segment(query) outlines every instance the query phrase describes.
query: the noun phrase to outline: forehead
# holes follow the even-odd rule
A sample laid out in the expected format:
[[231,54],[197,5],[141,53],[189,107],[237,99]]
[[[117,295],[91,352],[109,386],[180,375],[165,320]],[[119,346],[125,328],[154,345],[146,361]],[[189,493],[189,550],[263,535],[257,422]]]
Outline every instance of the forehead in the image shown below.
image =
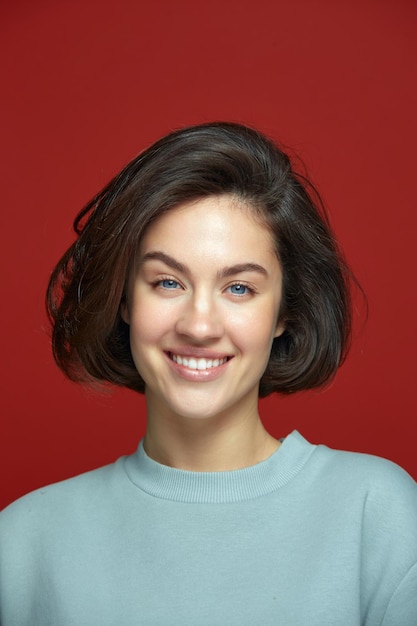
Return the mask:
[[140,243],[139,253],[140,257],[151,248],[161,246],[189,255],[200,256],[204,253],[213,256],[216,252],[233,256],[250,253],[260,256],[270,256],[271,252],[275,257],[275,242],[270,230],[262,220],[259,211],[233,196],[212,196],[179,205],[165,213],[148,227]]

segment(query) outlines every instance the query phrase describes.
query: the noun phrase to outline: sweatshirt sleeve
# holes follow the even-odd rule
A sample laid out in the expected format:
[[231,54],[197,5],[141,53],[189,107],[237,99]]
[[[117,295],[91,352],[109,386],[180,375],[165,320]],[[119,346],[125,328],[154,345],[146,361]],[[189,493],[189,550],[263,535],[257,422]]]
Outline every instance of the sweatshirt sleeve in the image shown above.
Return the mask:
[[370,626],[417,626],[417,484],[403,469],[392,463],[383,459],[370,460],[368,471],[369,481],[366,500],[362,538],[362,564],[365,613]]
[[408,572],[395,591],[390,601],[383,619],[381,626],[417,626],[417,562]]

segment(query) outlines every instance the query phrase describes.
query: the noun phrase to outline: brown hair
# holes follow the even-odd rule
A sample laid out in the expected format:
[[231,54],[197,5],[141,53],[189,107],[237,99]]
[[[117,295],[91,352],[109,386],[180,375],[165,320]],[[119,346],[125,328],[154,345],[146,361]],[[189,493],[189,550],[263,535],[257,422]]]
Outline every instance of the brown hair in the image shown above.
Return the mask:
[[128,325],[122,320],[120,308],[125,294],[127,278],[145,229],[163,213],[187,201],[213,195],[232,194],[261,214],[273,233],[283,273],[283,291],[280,318],[285,321],[285,332],[274,340],[268,365],[260,383],[260,395],[265,396],[274,391],[288,393],[322,386],[332,378],[347,353],[351,331],[350,272],[337,245],[319,196],[307,179],[293,171],[289,157],[272,141],[257,131],[239,124],[218,122],[180,129],[162,138],[129,163],[76,217],[74,225],[78,238],[61,259],[51,275],[47,295],[47,308],[52,327],[52,346],[56,362],[70,379],[85,382],[108,382],[142,392],[144,385],[131,356]]

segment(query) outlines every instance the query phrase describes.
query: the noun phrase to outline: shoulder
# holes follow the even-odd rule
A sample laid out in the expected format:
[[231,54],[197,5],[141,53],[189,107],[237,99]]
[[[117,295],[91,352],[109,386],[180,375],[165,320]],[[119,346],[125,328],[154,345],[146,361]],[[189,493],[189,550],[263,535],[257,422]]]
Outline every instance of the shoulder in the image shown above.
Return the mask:
[[314,493],[320,493],[322,500],[332,500],[333,505],[346,520],[356,520],[357,529],[360,533],[363,553],[368,555],[374,561],[379,561],[379,567],[382,572],[385,564],[403,561],[404,573],[417,562],[417,484],[407,472],[396,464],[386,459],[372,455],[331,449],[326,446],[315,446],[309,465],[311,484],[315,486]]
[[371,534],[378,528],[381,532],[385,529],[396,529],[397,534],[402,531],[413,538],[417,548],[417,483],[404,469],[389,460],[369,454],[332,449],[324,445],[312,445],[297,433],[293,433],[300,443],[311,450],[301,476],[304,486],[322,501],[331,500],[340,511],[355,510],[358,518],[361,517],[364,530],[369,529]]
[[381,499],[385,500],[389,497],[399,496],[417,507],[417,484],[414,480],[405,470],[395,463],[387,459],[369,454],[331,449],[323,445],[318,445],[316,451],[317,457],[334,479],[339,480],[348,489],[353,489],[362,493],[366,493],[367,497],[373,500]]
[[304,440],[304,446],[310,446],[311,453],[302,471],[304,487],[318,508],[320,524],[331,534],[336,529],[341,529],[343,552],[356,554],[360,573],[361,602],[370,622],[391,626],[415,624],[417,616],[416,594],[417,590],[417,484],[405,470],[389,460],[368,454],[335,450],[323,445],[313,446]]
[[41,529],[45,532],[64,520],[73,519],[78,515],[84,514],[96,508],[99,502],[106,499],[114,484],[120,481],[120,474],[124,475],[123,466],[124,456],[116,462],[62,481],[45,486],[35,490],[16,500],[0,512],[0,541],[11,536],[23,535],[30,530],[31,534],[37,529]]
[[417,484],[414,480],[405,470],[395,463],[387,459],[369,454],[334,449],[324,445],[312,445],[298,433],[291,433],[301,444],[310,449],[308,468],[312,475],[327,480],[329,484],[334,483],[347,490],[353,489],[368,493],[377,495],[397,492],[408,496],[412,501],[417,503]]

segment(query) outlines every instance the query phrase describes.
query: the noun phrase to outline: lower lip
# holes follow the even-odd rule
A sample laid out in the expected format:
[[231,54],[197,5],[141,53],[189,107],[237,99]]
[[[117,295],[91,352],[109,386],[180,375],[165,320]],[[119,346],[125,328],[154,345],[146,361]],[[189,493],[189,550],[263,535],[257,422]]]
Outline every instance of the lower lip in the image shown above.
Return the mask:
[[171,367],[175,373],[183,379],[195,382],[208,382],[214,380],[223,374],[231,360],[230,358],[224,363],[216,367],[208,368],[204,370],[192,369],[179,364],[172,360],[168,354],[165,355]]

